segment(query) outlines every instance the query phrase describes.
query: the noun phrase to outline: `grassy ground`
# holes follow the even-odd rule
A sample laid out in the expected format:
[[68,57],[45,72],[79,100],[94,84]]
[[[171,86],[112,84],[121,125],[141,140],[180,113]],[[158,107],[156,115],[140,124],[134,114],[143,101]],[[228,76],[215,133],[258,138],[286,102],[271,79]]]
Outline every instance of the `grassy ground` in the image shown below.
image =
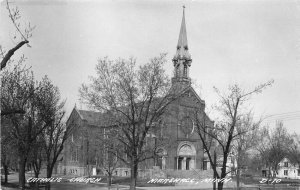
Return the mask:
[[[161,183],[146,183],[150,180],[148,179],[142,179],[138,178],[136,184],[137,187],[151,187],[168,186],[175,186],[175,184],[173,183],[169,183],[165,184]],[[113,184],[128,185],[129,187],[130,183],[130,177],[122,177],[114,176],[112,180],[112,181]],[[101,178],[101,182],[103,183],[107,183],[107,177],[105,176],[92,176],[96,178]]]
[[[270,183],[272,182],[266,183],[260,183],[260,181],[264,178],[257,176],[249,176],[247,177],[242,177],[240,181],[246,185],[247,186],[257,186],[253,189],[258,190],[274,190],[272,189],[279,190],[299,190],[300,182],[300,180],[292,179],[280,179],[282,180],[278,183]],[[242,190],[251,190],[254,188],[252,187],[243,187]],[[231,178],[233,179],[234,183],[236,183],[236,181],[235,177]],[[276,178],[274,179],[278,179],[280,178]],[[264,179],[266,179],[265,177]]]
[[[300,184],[300,180],[282,179],[279,184],[262,184],[258,182],[262,180],[262,177],[256,176],[245,176],[241,178],[241,182],[248,186],[241,189],[246,190],[258,190],[258,186],[262,190],[269,190],[274,189],[278,190],[282,189],[287,190],[292,190],[299,189]],[[96,189],[101,189],[106,188],[107,176],[91,176],[94,178],[101,178],[101,184],[95,184],[75,183],[71,183],[66,180],[61,183],[54,183],[52,186],[54,190],[59,189],[68,189],[72,190],[89,189],[89,190]],[[147,189],[147,187],[157,189],[155,188],[161,187],[162,189],[169,188],[165,186],[167,186],[171,189],[175,188],[177,189],[181,187],[175,187],[174,188],[175,184],[166,183],[168,184],[157,183],[146,183],[150,180],[146,179],[137,179],[137,187],[142,187]],[[111,189],[116,188],[117,184],[120,186],[124,185],[129,186],[130,184],[130,177],[113,177],[113,180],[112,180],[114,188]],[[17,174],[13,175],[9,175],[9,183],[4,186],[10,189],[17,189],[18,185],[17,181]],[[67,179],[75,176],[59,176]],[[232,190],[235,188],[224,188],[224,190]],[[232,179],[232,183],[236,183],[234,176]],[[12,177],[12,176],[15,176],[14,182]],[[186,189],[186,187],[180,186],[182,187]]]
[[1,185],[2,187],[13,188],[18,188],[18,184],[14,183],[10,183],[4,184],[3,183],[1,180]]
[[[76,176],[54,176],[57,177],[62,177],[64,180],[63,179],[61,183],[53,183],[51,186],[55,189],[59,189],[60,187],[63,189],[70,189],[74,190],[79,186],[85,187],[89,185],[91,189],[93,185],[94,184],[76,183],[70,183],[68,179],[75,177]],[[13,175],[9,175],[9,180],[7,184],[2,184],[2,186],[8,188],[13,189],[17,189],[18,187],[18,176],[19,175],[15,174]],[[169,186],[176,185],[174,184],[154,184],[146,183],[149,181],[145,179],[138,179],[137,182],[137,187],[150,187]],[[115,186],[120,185],[120,186],[125,185],[129,186],[130,184],[130,178],[128,177],[113,177],[112,182],[114,183],[111,185]],[[100,184],[101,182],[102,184],[103,185],[98,185],[96,186],[106,187],[107,180],[107,176],[91,176],[91,178],[101,178]],[[30,188],[28,183],[26,185],[27,189],[34,189],[34,187]],[[32,175],[27,174],[26,178],[28,178]],[[41,189],[45,189],[43,187],[43,183]]]

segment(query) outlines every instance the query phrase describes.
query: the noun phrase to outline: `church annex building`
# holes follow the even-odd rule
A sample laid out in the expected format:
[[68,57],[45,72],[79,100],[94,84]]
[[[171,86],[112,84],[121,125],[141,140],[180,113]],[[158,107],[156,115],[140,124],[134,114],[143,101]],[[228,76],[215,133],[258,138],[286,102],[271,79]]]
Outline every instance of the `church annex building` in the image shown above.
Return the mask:
[[[157,159],[150,159],[139,165],[138,175],[142,177],[188,177],[194,175],[196,172],[204,177],[208,177],[212,175],[212,170],[210,170],[208,158],[205,155],[199,136],[196,131],[194,124],[193,115],[195,109],[200,110],[205,117],[206,125],[212,126],[213,122],[208,117],[205,113],[205,101],[199,97],[191,85],[191,80],[189,74],[190,67],[192,67],[192,61],[188,45],[184,9],[183,13],[179,37],[175,55],[172,60],[174,67],[174,75],[172,78],[172,86],[177,88],[178,98],[169,105],[167,110],[168,114],[164,118],[165,129],[159,133],[164,136],[168,136],[171,141],[167,146],[160,148],[158,152],[159,156]],[[65,174],[84,175],[92,175],[101,174],[101,168],[98,163],[101,161],[93,151],[98,145],[95,144],[94,135],[99,131],[105,132],[110,126],[105,126],[106,115],[102,113],[84,110],[78,110],[75,105],[68,119],[67,125],[75,125],[71,135],[64,146],[63,155],[63,159],[59,164],[58,171]],[[121,162],[112,174],[116,176],[130,176],[130,169]],[[146,138],[153,138],[154,135],[150,134]]]

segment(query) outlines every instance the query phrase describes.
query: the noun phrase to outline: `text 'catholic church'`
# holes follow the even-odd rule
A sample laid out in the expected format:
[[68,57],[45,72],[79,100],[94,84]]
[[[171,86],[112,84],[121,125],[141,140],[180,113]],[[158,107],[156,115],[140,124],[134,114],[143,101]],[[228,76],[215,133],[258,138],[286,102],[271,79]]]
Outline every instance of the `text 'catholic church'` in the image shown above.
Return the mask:
[[[200,114],[204,116],[206,125],[210,126],[214,123],[209,119],[205,113],[205,102],[197,94],[191,85],[191,80],[189,74],[189,70],[192,65],[192,61],[188,45],[184,9],[183,14],[178,42],[176,49],[176,54],[172,60],[174,65],[174,75],[172,79],[172,88],[176,89],[177,97],[179,97],[168,106],[167,113],[164,117],[164,129],[160,133],[171,141],[167,145],[159,148],[157,158],[150,159],[139,165],[138,175],[141,177],[151,177],[155,176],[164,177],[188,177],[196,174],[195,172],[206,177],[211,175],[211,171],[206,157],[203,148],[199,135],[196,131],[194,118],[195,109],[200,110]],[[103,113],[76,109],[76,105],[67,121],[67,125],[76,125],[70,137],[67,141],[64,149],[63,160],[59,167],[61,172],[68,174],[80,175],[95,174],[101,173],[101,167],[98,167],[100,161],[97,157],[97,154],[89,154],[98,145],[93,145],[93,134],[101,130],[104,132],[110,127],[103,125],[103,120],[107,119]],[[112,175],[121,176],[130,176],[130,168],[120,163]],[[146,138],[153,138],[156,134],[149,134]]]

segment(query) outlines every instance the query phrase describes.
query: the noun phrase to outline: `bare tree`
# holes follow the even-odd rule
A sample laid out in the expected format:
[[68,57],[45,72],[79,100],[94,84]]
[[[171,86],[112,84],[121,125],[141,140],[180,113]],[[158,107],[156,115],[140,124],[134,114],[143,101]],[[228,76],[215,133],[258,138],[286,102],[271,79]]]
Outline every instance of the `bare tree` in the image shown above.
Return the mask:
[[9,168],[14,166],[14,165],[16,162],[17,152],[15,151],[16,149],[16,144],[9,134],[11,125],[7,119],[3,117],[1,120],[1,166],[3,167],[4,171],[4,184],[7,184],[8,180]]
[[288,155],[289,151],[290,148],[293,143],[293,141],[292,137],[283,126],[283,122],[279,121],[277,121],[275,129],[271,130],[268,128],[264,128],[262,132],[261,133],[260,142],[261,142],[257,147],[258,150],[260,154],[261,158],[265,165],[268,169],[268,178],[273,177],[271,178],[275,177],[274,174],[277,174],[278,166],[279,162],[285,157]]
[[237,126],[237,131],[240,135],[237,138],[233,143],[233,152],[236,154],[234,155],[236,162],[236,168],[233,169],[236,171],[236,177],[237,189],[241,188],[240,187],[240,181],[241,171],[244,167],[248,157],[247,153],[253,149],[258,143],[258,138],[259,127],[261,123],[261,118],[259,121],[255,122],[253,120],[253,115],[250,111],[250,113],[246,114],[242,117],[240,122]]
[[[258,86],[252,90],[248,91],[243,90],[240,86],[236,85],[230,86],[228,94],[222,93],[217,89],[215,89],[220,98],[219,104],[216,109],[224,119],[218,121],[214,127],[207,126],[205,121],[206,115],[202,114],[197,109],[196,114],[196,122],[197,130],[205,151],[207,154],[213,170],[215,178],[219,179],[217,189],[222,190],[223,188],[223,182],[221,179],[225,178],[231,170],[228,171],[227,165],[228,157],[232,150],[233,142],[243,134],[247,132],[243,130],[237,130],[245,113],[244,111],[246,103],[253,94],[261,93],[263,89],[271,85],[274,82],[272,81],[265,83]],[[215,142],[217,148],[218,149],[212,152],[206,139],[206,135],[210,138]],[[221,171],[218,170],[218,165],[216,157],[217,151],[221,157],[222,162],[221,167]]]
[[[30,85],[32,85],[28,83],[33,83],[33,76],[29,68],[27,68],[22,64],[26,61],[25,55],[21,56],[16,65],[12,66],[9,70],[6,70],[1,73],[2,79],[2,84],[1,89],[3,93],[1,100],[1,116],[5,116],[13,114],[25,114],[25,106],[26,104],[32,96],[34,91],[30,89]],[[15,95],[18,94],[18,96]]]
[[118,162],[117,147],[118,142],[111,140],[114,139],[115,139],[117,134],[115,133],[114,129],[110,129],[108,127],[105,131],[105,132],[102,137],[100,143],[101,141],[102,146],[100,145],[99,147],[102,154],[99,164],[102,169],[107,176],[107,186],[110,187],[112,182],[112,177],[113,173],[119,164]]
[[[47,179],[52,177],[53,170],[58,160],[58,158],[63,149],[64,144],[70,134],[73,125],[66,126],[63,120],[65,114],[64,107],[65,101],[61,101],[60,93],[58,87],[53,85],[52,81],[46,76],[40,83],[39,86],[42,86],[37,93],[42,94],[46,94],[43,96],[39,96],[37,102],[40,102],[40,118],[44,123],[48,123],[48,125],[45,129],[44,132],[39,135],[39,137],[41,140],[41,149],[44,153],[44,159],[46,166],[47,173],[46,175]],[[50,189],[50,183],[48,183],[45,189]]]
[[[34,87],[34,82],[32,73],[29,70],[22,68],[19,63],[11,72],[7,70],[2,73],[2,84],[1,89],[2,93],[1,104],[1,108],[8,111],[13,110],[22,110],[22,113],[24,114],[27,112],[24,110],[29,110],[31,106],[29,103],[33,96],[35,88]],[[20,185],[24,186],[25,182],[25,166],[27,157],[32,139],[31,132],[32,120],[24,119],[30,117],[30,112],[28,111],[26,115],[13,114],[8,114],[4,116],[8,119],[12,126],[9,131],[9,138],[15,139],[18,148],[19,163]],[[29,134],[25,135],[27,131]],[[24,154],[22,153],[24,150]],[[31,130],[24,130],[29,129]]]
[[295,163],[297,163],[300,167],[300,138],[299,134],[294,134],[292,135],[293,143],[288,150],[288,156],[291,160],[292,161]]
[[[38,178],[41,172],[42,166],[42,165],[45,161],[45,153],[42,145],[43,143],[43,142],[39,135],[36,140],[31,144],[31,148],[30,152],[28,156],[27,167],[28,165],[31,170],[33,169],[35,178]],[[38,190],[39,188],[39,182],[36,182],[34,187]],[[30,187],[31,186],[35,183],[30,183]]]
[[25,167],[29,157],[32,147],[36,142],[39,135],[52,123],[52,119],[46,120],[42,119],[43,114],[49,111],[50,108],[46,106],[46,101],[44,101],[48,95],[47,86],[43,83],[39,83],[34,80],[33,73],[28,69],[24,69],[21,65],[17,65],[12,71],[5,70],[3,73],[1,90],[2,90],[1,106],[7,110],[17,108],[24,111],[24,114],[10,114],[3,116],[10,121],[12,127],[9,130],[9,137],[13,139],[16,143],[17,150],[18,154],[19,164],[19,186],[24,189],[25,183]]
[[[138,164],[152,157],[155,150],[151,149],[145,149],[145,141],[147,135],[163,113],[164,113],[169,103],[174,99],[172,95],[168,93],[170,87],[170,83],[163,68],[166,61],[164,53],[159,56],[151,59],[150,63],[140,66],[136,70],[136,60],[132,58],[128,60],[119,59],[114,62],[106,58],[99,60],[96,67],[97,77],[91,77],[91,85],[82,85],[80,92],[82,100],[86,103],[92,106],[92,108],[97,109],[110,115],[110,126],[115,126],[117,136],[115,140],[117,140],[122,148],[118,148],[115,152],[119,159],[131,167],[131,181],[130,188],[135,190],[138,168]],[[128,160],[125,159],[119,155],[127,155]]]
[[42,145],[43,142],[38,136],[37,139],[32,145],[32,149],[30,153],[29,158],[28,160],[31,167],[33,168],[35,177],[38,178],[42,167],[42,163],[46,160],[45,159],[44,153]]
[[85,154],[85,160],[87,168],[87,173],[90,177],[92,170],[89,165],[95,165],[97,169],[101,169],[102,173],[107,176],[107,186],[110,187],[111,185],[112,177],[113,173],[120,162],[118,160],[116,150],[117,141],[113,140],[116,138],[116,131],[114,130],[114,126],[97,126],[96,130],[92,128],[80,128],[80,134],[82,134],[83,143],[86,147],[84,154]]

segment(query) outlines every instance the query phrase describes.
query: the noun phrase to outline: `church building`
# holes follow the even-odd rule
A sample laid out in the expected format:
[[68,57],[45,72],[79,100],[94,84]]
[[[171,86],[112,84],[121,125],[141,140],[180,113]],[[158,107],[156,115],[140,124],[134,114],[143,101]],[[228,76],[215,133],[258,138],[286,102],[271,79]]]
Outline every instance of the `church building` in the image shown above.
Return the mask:
[[[185,19],[185,13],[183,8],[183,13],[177,46],[175,55],[172,60],[174,68],[174,74],[172,78],[172,85],[171,89],[172,93],[177,93],[178,98],[169,105],[166,113],[163,118],[163,124],[164,128],[157,134],[149,134],[146,138],[154,138],[158,135],[168,137],[170,141],[167,145],[160,147],[157,152],[157,157],[153,159],[149,159],[139,166],[139,173],[147,172],[149,170],[159,170],[166,175],[177,177],[183,174],[186,178],[189,171],[193,172],[196,171],[200,173],[210,169],[208,165],[208,161],[195,125],[195,110],[200,111],[196,114],[201,114],[201,118],[205,119],[205,125],[209,126],[213,126],[213,122],[208,117],[205,113],[205,101],[200,98],[191,85],[191,80],[189,71],[192,66],[192,58],[189,52]],[[63,161],[61,164],[61,170],[65,173],[71,173],[77,175],[86,175],[91,168],[95,168],[93,174],[97,173],[102,169],[96,167],[100,161],[97,157],[97,152],[93,153],[93,147],[100,146],[94,144],[93,135],[100,131],[105,132],[108,127],[105,123],[107,116],[102,113],[84,110],[80,110],[75,107],[67,120],[67,125],[75,125],[73,132],[67,141],[64,150]],[[123,176],[129,175],[130,169],[120,163],[114,175]]]

